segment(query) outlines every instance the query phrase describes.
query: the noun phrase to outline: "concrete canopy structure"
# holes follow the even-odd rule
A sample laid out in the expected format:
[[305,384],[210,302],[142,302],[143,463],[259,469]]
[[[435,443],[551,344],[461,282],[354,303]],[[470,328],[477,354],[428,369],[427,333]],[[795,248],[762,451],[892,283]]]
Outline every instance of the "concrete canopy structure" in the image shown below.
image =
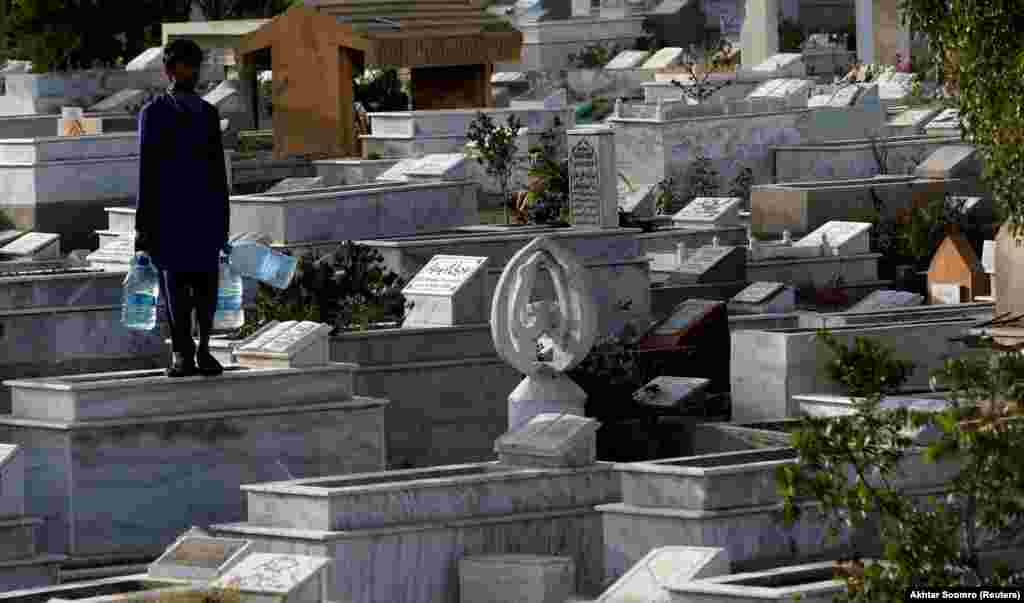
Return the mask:
[[311,6],[295,6],[241,39],[237,52],[244,66],[244,79],[251,80],[259,69],[273,70],[274,150],[276,158],[293,155],[346,156],[354,154],[357,147],[354,131],[353,77],[363,71],[364,66],[410,68],[414,109],[453,109],[491,106],[490,83],[494,62],[519,60],[523,38],[519,32],[486,32],[483,27],[494,19],[465,0],[422,0],[397,2],[389,0],[323,0]]

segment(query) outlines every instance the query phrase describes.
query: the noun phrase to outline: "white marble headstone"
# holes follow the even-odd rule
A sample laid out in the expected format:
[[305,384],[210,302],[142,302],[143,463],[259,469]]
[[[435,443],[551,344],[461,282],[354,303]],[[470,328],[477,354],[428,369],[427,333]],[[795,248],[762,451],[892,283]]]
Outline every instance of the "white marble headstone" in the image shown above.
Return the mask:
[[120,112],[124,111],[130,106],[137,105],[146,99],[148,93],[144,90],[136,89],[121,90],[93,105],[88,109],[90,113]]
[[594,433],[600,425],[596,420],[572,414],[543,413],[535,416],[523,425],[508,432],[497,439],[495,443],[495,452],[509,454],[551,457],[565,455],[573,447]]
[[569,147],[570,197],[570,218],[573,226],[605,228],[617,228],[619,224],[618,207],[618,191],[614,131],[605,127],[576,128],[567,131]]
[[652,184],[641,184],[634,190],[630,191],[620,192],[619,199],[619,206],[621,210],[635,218],[646,218],[653,217],[656,212],[656,194],[655,196],[656,185]]
[[685,50],[677,47],[667,47],[658,51],[643,63],[642,69],[660,69],[674,66],[680,64],[685,57]]
[[285,178],[261,194],[266,195],[270,195],[287,192],[320,188],[324,187],[324,181],[322,177],[298,177],[294,178]]
[[710,379],[691,377],[661,376],[654,379],[633,393],[633,399],[640,404],[659,408],[672,409],[681,409],[688,405],[701,403],[704,399],[705,391],[710,383]]
[[737,197],[698,197],[671,217],[674,224],[685,225],[716,226],[733,225],[738,224],[739,214],[743,200]]
[[0,248],[0,255],[12,257],[18,259],[26,259],[43,260],[60,258],[60,234],[31,232],[16,239]]
[[607,70],[628,69],[633,69],[640,68],[643,64],[650,56],[651,52],[640,50],[627,50],[618,54],[608,63],[603,68]]
[[483,276],[489,259],[484,256],[435,255],[413,278],[402,291],[407,301],[413,304],[402,324],[403,328],[421,328],[478,324],[486,321],[487,311]]
[[152,47],[147,49],[128,62],[125,66],[125,71],[136,71],[159,70],[163,70],[163,47]]
[[[331,558],[300,555],[265,553],[252,553],[236,564],[212,585],[219,588],[236,588],[244,593],[256,593],[281,597],[282,603],[324,603],[327,580],[325,570],[331,562]],[[304,586],[311,582],[318,583],[316,588],[305,589]]]
[[732,282],[745,280],[746,273],[747,251],[745,247],[727,246],[704,246],[697,249],[687,257],[686,261],[678,267],[671,277],[672,281],[699,282]]
[[841,255],[852,255],[870,253],[870,234],[871,224],[862,222],[830,221],[802,238],[793,245],[798,247],[821,246],[823,242],[823,236],[827,237],[828,244]]
[[252,368],[293,368],[325,365],[329,362],[329,354],[328,337],[333,328],[329,325],[310,321],[286,321],[256,335],[239,348],[236,353],[239,365]]

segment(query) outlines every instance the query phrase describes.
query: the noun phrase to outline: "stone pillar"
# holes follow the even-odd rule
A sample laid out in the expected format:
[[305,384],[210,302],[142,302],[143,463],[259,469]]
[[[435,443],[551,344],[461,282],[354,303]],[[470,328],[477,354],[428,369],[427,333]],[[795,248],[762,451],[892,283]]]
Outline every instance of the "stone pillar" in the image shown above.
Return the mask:
[[754,67],[777,53],[779,48],[778,29],[779,0],[745,0],[745,16],[741,32],[741,63],[743,67]]
[[573,226],[608,228],[619,227],[618,208],[618,195],[614,132],[610,127],[587,127],[568,130],[570,185],[570,220]]

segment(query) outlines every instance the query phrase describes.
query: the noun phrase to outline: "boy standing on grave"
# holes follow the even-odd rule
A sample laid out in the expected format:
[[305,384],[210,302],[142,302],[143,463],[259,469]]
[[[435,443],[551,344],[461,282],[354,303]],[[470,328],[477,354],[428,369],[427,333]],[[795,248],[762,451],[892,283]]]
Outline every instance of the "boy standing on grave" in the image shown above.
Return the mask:
[[[195,93],[203,55],[198,45],[190,40],[174,40],[165,47],[163,60],[166,74],[171,83],[166,91],[144,107],[139,116],[140,150],[140,173],[137,203],[135,250],[148,253],[159,271],[172,337],[173,361],[166,375],[176,377],[198,374],[217,376],[224,370],[208,350],[217,300],[219,253],[222,248],[228,253],[229,211],[227,178],[218,110]],[[194,310],[198,326],[200,343],[197,350],[192,337],[192,315]]]

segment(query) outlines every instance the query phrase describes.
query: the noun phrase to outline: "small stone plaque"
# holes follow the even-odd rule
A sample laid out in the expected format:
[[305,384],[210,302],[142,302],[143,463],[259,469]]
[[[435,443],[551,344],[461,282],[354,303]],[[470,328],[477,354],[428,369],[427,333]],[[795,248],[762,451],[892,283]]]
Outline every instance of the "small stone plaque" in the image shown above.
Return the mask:
[[413,179],[427,179],[458,180],[466,178],[466,155],[459,153],[450,153],[446,154],[431,154],[426,156],[413,166],[405,171],[407,177]]
[[126,233],[120,236],[86,257],[87,260],[91,266],[107,269],[126,269],[131,260],[135,256],[134,243],[134,236],[130,234]]
[[889,308],[905,307],[909,307],[921,305],[923,301],[923,296],[906,291],[890,290],[879,290],[873,292],[852,307],[848,312],[870,312],[882,310]]
[[650,56],[650,51],[634,50],[627,50],[618,54],[608,63],[603,68],[607,70],[630,69],[635,69],[640,68],[643,64]]
[[375,181],[386,182],[405,182],[409,180],[408,172],[415,169],[419,164],[422,158],[406,158],[400,160],[391,167],[376,177]]
[[786,285],[780,282],[756,282],[748,286],[732,298],[732,302],[747,304],[762,304],[784,289]]
[[743,200],[737,197],[698,197],[672,216],[672,221],[677,224],[685,225],[689,224],[707,226],[733,225],[738,223],[739,213]]
[[932,283],[930,286],[930,291],[933,302],[941,304],[957,304],[961,303],[961,286],[956,283]]
[[655,548],[631,568],[598,598],[594,603],[645,603],[667,601],[666,587],[678,585],[695,580],[725,575],[730,572],[730,559],[727,551],[723,548],[676,546]]
[[695,405],[703,402],[705,391],[710,383],[710,379],[702,378],[666,376],[661,376],[654,379],[643,387],[634,392],[633,398],[637,403],[658,408],[671,409],[682,409],[689,405]]
[[300,177],[298,178],[287,178],[282,180],[264,192],[263,194],[270,195],[280,193],[320,188],[324,187],[324,182],[322,177]]
[[163,70],[163,47],[152,47],[144,51],[127,63],[125,67],[125,71]]
[[830,247],[838,252],[838,255],[847,255],[864,254],[870,252],[870,234],[871,224],[859,222],[830,221],[799,240],[793,245],[798,247],[821,246],[823,242],[823,237],[826,236]]
[[690,299],[676,306],[671,315],[653,330],[652,334],[658,336],[679,336],[696,324],[704,320],[723,304],[719,301],[696,299]]
[[658,51],[645,62],[644,62],[641,69],[650,69],[655,70],[674,66],[680,64],[685,55],[684,49],[675,47],[667,47]]
[[475,275],[479,272],[488,261],[487,257],[475,256],[435,255],[413,278],[403,290],[403,295],[441,295],[448,296],[453,295]]
[[527,82],[527,74],[520,72],[500,72],[492,74],[491,84],[506,84],[523,83]]
[[313,337],[330,331],[330,326],[310,321],[285,321],[239,349],[241,351],[254,351],[278,353],[286,353],[294,351],[309,339]]
[[60,234],[31,232],[16,239],[0,248],[0,255],[13,256],[20,259],[34,259],[38,260],[53,259],[60,259]]
[[243,558],[251,546],[250,540],[218,538],[209,536],[195,536],[186,534],[175,542],[163,555],[150,565],[148,573],[150,577],[189,580],[212,580]]
[[[242,592],[261,593],[282,596],[285,603],[295,603],[295,596],[306,583],[316,579],[326,581],[322,571],[332,562],[331,558],[299,555],[264,553],[252,553],[236,564],[215,582],[214,586],[220,588],[236,588]],[[319,599],[322,589],[318,589],[315,600]]]
[[995,256],[996,248],[994,240],[987,240],[983,242],[983,248],[981,261],[984,271],[989,274],[995,274]]
[[332,329],[330,325],[308,321],[284,321],[257,335],[239,348],[236,353],[239,365],[251,368],[294,368],[326,365],[329,361],[328,337]]
[[703,246],[694,251],[678,269],[671,274],[670,280],[674,281],[704,283],[745,281],[746,271],[747,251],[745,247],[723,246],[716,247],[710,246]]
[[95,104],[89,108],[89,113],[123,112],[129,107],[135,105],[140,105],[147,97],[147,91],[138,89],[126,89],[119,91]]

